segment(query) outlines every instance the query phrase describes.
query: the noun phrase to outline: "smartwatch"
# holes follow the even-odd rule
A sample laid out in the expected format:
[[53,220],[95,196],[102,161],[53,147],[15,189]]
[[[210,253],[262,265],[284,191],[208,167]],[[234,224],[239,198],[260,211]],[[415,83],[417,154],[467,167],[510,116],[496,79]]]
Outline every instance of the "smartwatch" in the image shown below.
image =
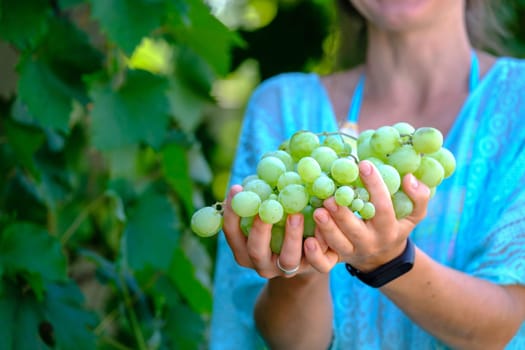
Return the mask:
[[411,270],[414,263],[415,251],[415,247],[410,238],[407,238],[407,243],[405,249],[401,255],[371,271],[365,273],[346,263],[346,268],[351,275],[356,277],[364,283],[374,288],[378,288],[393,280]]

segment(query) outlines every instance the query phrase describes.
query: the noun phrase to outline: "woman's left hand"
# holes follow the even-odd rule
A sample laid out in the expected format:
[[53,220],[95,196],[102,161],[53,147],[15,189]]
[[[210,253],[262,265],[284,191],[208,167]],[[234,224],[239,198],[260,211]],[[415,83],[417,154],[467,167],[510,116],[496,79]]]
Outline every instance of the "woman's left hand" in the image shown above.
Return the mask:
[[405,248],[407,238],[413,229],[426,215],[430,192],[429,188],[419,181],[411,174],[406,174],[402,180],[402,188],[412,201],[414,205],[414,209],[410,215],[399,220],[396,217],[389,192],[377,169],[371,162],[362,161],[359,165],[361,179],[370,195],[370,200],[374,205],[377,211],[372,219],[364,220],[355,215],[349,208],[337,205],[333,197],[325,200],[324,207],[316,209],[314,216],[316,223],[316,238],[339,256],[339,261],[348,263],[363,272],[370,271],[400,255]]

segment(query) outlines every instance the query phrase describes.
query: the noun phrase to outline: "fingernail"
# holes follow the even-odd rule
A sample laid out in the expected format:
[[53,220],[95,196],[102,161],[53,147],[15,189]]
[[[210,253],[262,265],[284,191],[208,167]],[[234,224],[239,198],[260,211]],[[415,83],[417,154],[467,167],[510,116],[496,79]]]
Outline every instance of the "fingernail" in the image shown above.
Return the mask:
[[322,224],[326,223],[328,220],[328,218],[326,214],[324,213],[316,213],[316,216],[315,216],[318,222]]
[[370,175],[372,171],[372,167],[370,163],[366,161],[362,162],[360,162],[359,166],[361,174],[365,176],[366,176]]
[[292,227],[298,227],[300,224],[300,219],[301,219],[299,215],[290,215],[289,222]]
[[308,238],[305,242],[305,249],[309,250],[307,251],[312,251],[312,252],[316,250],[316,245],[313,240],[309,239]]
[[417,189],[419,186],[419,182],[415,176],[411,174],[410,177],[410,184],[412,188]]
[[332,212],[336,212],[338,208],[337,209],[337,205],[334,200],[329,200],[331,199],[327,200],[324,203],[325,208]]

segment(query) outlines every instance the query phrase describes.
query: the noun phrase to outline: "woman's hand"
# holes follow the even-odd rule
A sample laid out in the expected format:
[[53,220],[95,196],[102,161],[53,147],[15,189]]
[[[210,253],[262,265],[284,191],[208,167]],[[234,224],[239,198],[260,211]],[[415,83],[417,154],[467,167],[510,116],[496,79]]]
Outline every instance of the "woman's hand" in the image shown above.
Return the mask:
[[370,200],[374,205],[376,209],[375,215],[372,219],[364,221],[353,214],[351,210],[337,205],[333,197],[325,200],[323,208],[316,209],[314,216],[316,223],[316,236],[319,243],[323,246],[327,246],[326,256],[331,251],[337,254],[340,261],[346,262],[358,269],[365,272],[370,271],[400,255],[405,247],[407,238],[417,223],[421,221],[426,215],[427,206],[430,196],[430,190],[410,174],[403,177],[402,184],[403,191],[410,197],[414,204],[413,212],[408,216],[400,220],[396,219],[389,193],[377,169],[373,164],[367,161],[363,161],[359,164],[361,179],[370,194]]
[[[255,218],[248,238],[243,234],[240,228],[240,218],[233,211],[231,207],[231,201],[234,195],[242,190],[242,186],[234,185],[230,190],[225,204],[223,230],[228,243],[238,264],[245,267],[252,268],[261,276],[265,278],[272,278],[280,276],[291,277],[301,274],[307,274],[315,271],[328,272],[338,261],[338,255],[314,237],[310,237],[303,241],[303,235],[304,219],[302,214],[294,214],[288,216],[285,229],[285,235],[280,254],[276,255],[270,250],[271,231],[272,225],[264,222],[257,217]],[[294,270],[298,267],[296,272],[288,274],[284,273],[278,266],[278,262],[281,267],[286,270]]]

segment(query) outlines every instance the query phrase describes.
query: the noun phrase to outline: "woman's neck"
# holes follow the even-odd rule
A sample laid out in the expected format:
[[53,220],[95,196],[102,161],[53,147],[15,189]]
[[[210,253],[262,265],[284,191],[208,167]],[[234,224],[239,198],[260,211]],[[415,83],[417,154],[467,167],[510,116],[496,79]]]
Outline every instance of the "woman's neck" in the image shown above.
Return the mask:
[[404,33],[399,32],[395,33],[387,32],[373,27],[369,27],[369,43],[367,51],[367,59],[364,69],[367,77],[366,94],[373,99],[388,100],[410,99],[422,103],[434,96],[449,92],[458,93],[462,91],[467,93],[471,61],[471,48],[466,29],[461,18],[450,18],[446,21],[440,22],[426,28],[422,28]]

